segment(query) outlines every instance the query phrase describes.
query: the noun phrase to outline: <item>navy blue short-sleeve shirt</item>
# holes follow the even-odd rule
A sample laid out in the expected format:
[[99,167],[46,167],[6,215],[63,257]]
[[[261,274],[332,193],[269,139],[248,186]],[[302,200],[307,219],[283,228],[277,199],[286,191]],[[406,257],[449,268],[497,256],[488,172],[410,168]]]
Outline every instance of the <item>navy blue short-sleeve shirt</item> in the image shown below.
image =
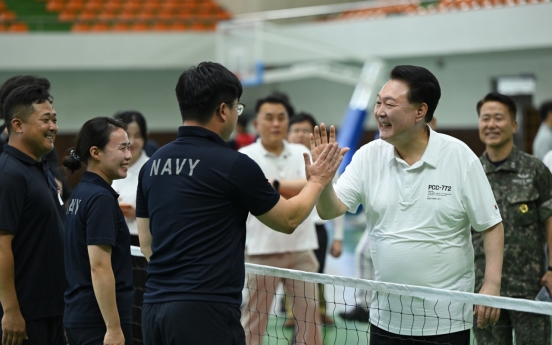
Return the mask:
[[[63,261],[63,206],[61,205],[57,186],[46,164],[35,160],[13,147],[6,144],[0,158],[0,229],[13,233],[12,249],[14,257],[15,288],[21,312],[26,321],[34,320],[63,314],[63,295],[66,285]],[[4,313],[0,307],[0,318]]]
[[244,260],[246,221],[249,212],[256,216],[266,213],[276,205],[280,197],[268,182],[259,166],[247,156],[230,149],[218,134],[201,127],[185,126],[179,128],[178,137],[175,141],[159,149],[141,169],[137,194],[137,217],[150,219],[150,228],[152,235],[152,255],[149,262],[144,303],[159,303],[180,300],[198,300],[229,303],[239,306],[245,277]]
[[69,287],[65,294],[65,308],[64,323],[65,327],[78,328],[101,327],[105,325],[94,292],[92,284],[90,260],[88,254],[88,245],[108,245],[112,246],[111,260],[116,286],[116,301],[121,324],[132,324],[132,307],[134,294],[130,248],[130,233],[123,214],[117,201],[118,195],[104,179],[95,173],[85,171],[80,182],[74,190],[68,203],[65,226],[65,265]]

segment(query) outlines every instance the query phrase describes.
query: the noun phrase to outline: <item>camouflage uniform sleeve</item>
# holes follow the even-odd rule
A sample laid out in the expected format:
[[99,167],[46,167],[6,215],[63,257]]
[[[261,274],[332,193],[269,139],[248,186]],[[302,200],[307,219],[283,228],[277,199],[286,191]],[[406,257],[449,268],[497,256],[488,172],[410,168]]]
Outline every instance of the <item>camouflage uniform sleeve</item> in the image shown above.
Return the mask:
[[548,168],[543,164],[539,164],[537,168],[537,178],[536,185],[538,190],[539,196],[537,203],[538,208],[539,220],[544,223],[552,214],[552,174]]

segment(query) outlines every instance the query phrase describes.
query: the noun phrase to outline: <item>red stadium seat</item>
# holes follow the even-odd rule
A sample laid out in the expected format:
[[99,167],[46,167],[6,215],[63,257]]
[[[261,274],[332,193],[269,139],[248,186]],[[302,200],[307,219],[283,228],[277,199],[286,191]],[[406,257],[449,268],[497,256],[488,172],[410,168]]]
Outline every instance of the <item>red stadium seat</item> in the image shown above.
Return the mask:
[[100,22],[96,22],[98,23],[94,23],[90,28],[90,31],[97,32],[105,32],[110,30],[110,26],[108,24]]
[[149,26],[145,23],[141,23],[139,22],[130,26],[130,30],[133,31],[141,32],[148,31],[150,30]]
[[103,10],[110,11],[114,12],[119,11],[123,8],[123,3],[121,2],[113,1],[109,1],[105,3],[102,8]]
[[129,22],[133,20],[137,17],[135,13],[133,12],[127,11],[123,11],[119,13],[118,18],[119,21]]
[[170,25],[170,30],[173,31],[185,31],[189,29],[188,25],[182,22],[177,22]]
[[169,31],[170,29],[169,25],[167,23],[163,22],[157,22],[152,25],[151,29],[155,31]]
[[155,14],[152,12],[148,11],[144,11],[137,14],[136,15],[136,19],[142,21],[151,21],[155,18]]
[[93,21],[95,20],[97,16],[95,11],[82,11],[78,16],[78,20],[81,21],[89,21],[87,22]]
[[17,33],[28,32],[29,30],[28,26],[26,23],[22,23],[18,22],[19,23],[15,23],[11,24],[9,28],[8,27],[8,32]]
[[120,32],[129,31],[130,29],[129,25],[127,23],[119,22],[120,23],[116,23],[112,26],[112,30]]
[[88,1],[84,7],[84,9],[90,11],[94,11],[98,12],[104,9],[105,9],[105,4],[101,1],[95,0],[91,0],[93,1]]
[[64,8],[69,11],[79,11],[83,10],[85,6],[85,2],[82,0],[72,0],[68,2],[67,2]]
[[58,17],[58,20],[62,22],[71,22],[76,20],[77,16],[75,12],[66,10],[62,12],[61,12]]
[[99,13],[97,17],[98,20],[106,22],[111,22],[115,20],[116,16],[114,12],[108,11],[104,11],[100,13]]
[[85,23],[76,23],[72,25],[71,30],[73,32],[85,32],[89,31],[89,25]]
[[49,1],[46,6],[47,11],[54,12],[61,12],[65,7],[65,3],[62,1]]
[[5,11],[0,13],[0,22],[10,22],[15,20],[16,19],[16,15],[14,12],[10,11]]

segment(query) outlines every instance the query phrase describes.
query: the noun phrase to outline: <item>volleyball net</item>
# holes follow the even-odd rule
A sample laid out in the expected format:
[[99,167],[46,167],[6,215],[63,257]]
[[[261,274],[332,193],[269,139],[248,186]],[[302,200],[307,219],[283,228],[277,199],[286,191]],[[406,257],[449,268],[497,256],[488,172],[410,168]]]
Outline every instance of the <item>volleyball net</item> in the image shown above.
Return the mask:
[[[297,344],[369,344],[371,335],[377,333],[377,337],[398,338],[397,333],[407,341],[403,344],[445,344],[456,345],[460,337],[469,337],[468,344],[487,345],[502,344],[504,336],[514,340],[513,344],[550,344],[552,303],[521,299],[489,296],[471,293],[365,280],[355,278],[305,272],[251,264],[246,264],[246,278],[243,293],[242,322],[249,345],[268,344],[274,345]],[[473,328],[474,322],[473,310],[474,304],[502,309],[498,324],[489,326],[483,332]],[[368,319],[363,321],[343,320],[339,315],[359,306],[358,291],[367,291],[365,305],[369,307]],[[139,249],[133,248],[133,255],[141,256]]]

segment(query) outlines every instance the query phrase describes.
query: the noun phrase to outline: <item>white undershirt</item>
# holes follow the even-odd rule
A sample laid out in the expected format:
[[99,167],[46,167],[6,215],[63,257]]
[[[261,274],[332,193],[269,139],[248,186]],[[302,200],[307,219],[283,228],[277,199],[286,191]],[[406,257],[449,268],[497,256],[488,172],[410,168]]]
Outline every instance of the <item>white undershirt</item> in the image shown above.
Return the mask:
[[[137,161],[129,167],[126,178],[113,181],[112,187],[119,195],[119,203],[129,204],[136,208],[136,195],[138,183],[138,178],[140,170],[149,158],[143,150]],[[125,217],[131,235],[138,235],[138,232],[135,217],[129,218]]]
[[547,166],[550,171],[552,171],[552,150],[546,153],[543,159],[543,163]]
[[[284,234],[273,230],[262,223],[255,217],[250,214],[247,221],[246,251],[248,255],[258,255],[301,251],[317,249],[318,245],[314,222],[311,215],[298,226],[294,233],[290,235]],[[284,149],[279,156],[266,151],[259,138],[256,142],[241,149],[239,151],[247,155],[257,163],[264,173],[267,179],[274,180],[293,180],[306,179],[303,153],[309,150],[302,145],[289,143],[284,140]]]

